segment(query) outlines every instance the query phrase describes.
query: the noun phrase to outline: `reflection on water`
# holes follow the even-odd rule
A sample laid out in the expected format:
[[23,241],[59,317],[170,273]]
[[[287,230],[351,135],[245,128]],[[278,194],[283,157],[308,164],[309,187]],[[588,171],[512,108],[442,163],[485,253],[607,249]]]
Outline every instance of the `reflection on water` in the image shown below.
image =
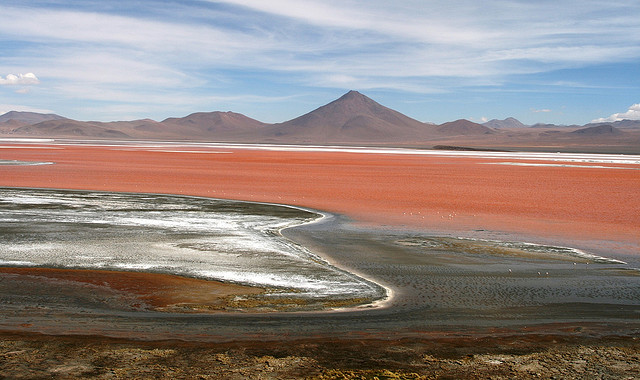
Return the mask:
[[384,290],[377,285],[330,265],[324,260],[307,249],[281,236],[279,230],[318,219],[323,215],[291,207],[176,196],[124,194],[44,190],[0,189],[0,265],[36,266],[148,271],[212,279],[268,288],[268,297],[292,297],[336,302],[345,300],[372,301],[384,296]]

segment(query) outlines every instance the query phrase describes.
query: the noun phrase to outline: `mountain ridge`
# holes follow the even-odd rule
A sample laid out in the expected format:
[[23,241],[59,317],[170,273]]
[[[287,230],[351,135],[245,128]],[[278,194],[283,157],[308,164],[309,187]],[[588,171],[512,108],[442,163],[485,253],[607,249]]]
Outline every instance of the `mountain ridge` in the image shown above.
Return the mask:
[[159,121],[148,119],[106,122],[72,120],[53,114],[21,113],[12,111],[0,116],[0,137],[27,137],[71,139],[112,139],[125,140],[295,144],[401,146],[427,148],[435,146],[446,146],[479,149],[503,149],[557,151],[565,149],[570,151],[617,152],[640,154],[640,121],[626,120],[609,123],[592,123],[584,125],[561,126],[549,124],[524,125],[514,118],[496,119],[480,124],[464,119],[438,124],[424,123],[378,103],[357,91],[350,91],[333,101],[295,118],[281,123],[267,123],[230,111],[196,112],[183,117],[174,117]]

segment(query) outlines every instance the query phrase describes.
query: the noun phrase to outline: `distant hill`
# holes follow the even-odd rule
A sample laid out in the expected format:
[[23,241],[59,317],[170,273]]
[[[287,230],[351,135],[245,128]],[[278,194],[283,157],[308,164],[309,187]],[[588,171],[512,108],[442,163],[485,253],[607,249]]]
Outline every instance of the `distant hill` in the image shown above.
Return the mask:
[[461,119],[455,121],[444,123],[436,127],[436,130],[439,134],[452,136],[453,135],[477,135],[490,134],[495,133],[495,131],[483,125],[476,123],[470,121],[465,119]]
[[167,130],[182,130],[185,136],[216,138],[214,137],[226,138],[245,134],[255,132],[267,124],[238,113],[232,112],[215,112],[199,112],[180,118],[169,118],[156,125]]
[[594,136],[609,135],[615,135],[623,133],[618,129],[610,125],[604,125],[600,125],[583,128],[570,132],[571,134],[582,135]]
[[23,126],[14,130],[11,134],[15,135],[39,137],[56,137],[77,138],[81,137],[90,138],[111,138],[126,139],[132,137],[124,133],[115,129],[102,126],[101,123],[96,123],[77,121],[69,119],[62,119],[58,120],[50,120],[35,124]]
[[565,129],[578,128],[581,126],[575,125],[560,125],[544,123],[537,123],[535,124],[530,126],[530,128],[536,128],[557,129]]
[[418,139],[433,130],[433,126],[416,120],[383,106],[357,91],[350,91],[338,99],[299,117],[283,123],[274,124],[266,127],[261,131],[261,136],[267,141],[310,142],[317,143],[338,142],[388,142]]
[[586,124],[584,127],[587,127],[603,125],[611,125],[619,129],[640,129],[640,120],[630,120],[626,119],[624,120],[617,121],[613,122],[593,123]]
[[236,132],[246,130],[251,130],[259,128],[266,124],[235,112],[219,112],[199,112],[180,118],[170,118],[162,121],[162,124],[169,125],[177,125],[193,127],[211,132]]
[[79,121],[64,118],[45,121],[31,125],[17,124],[13,120],[11,129],[8,122],[0,126],[0,131],[17,136],[72,138],[84,137],[96,138],[139,139],[145,140],[162,139],[169,139],[193,141],[203,140],[212,141],[228,141],[240,135],[248,134],[265,125],[265,124],[240,114],[229,112],[216,112],[206,113],[202,112],[189,115],[183,118],[169,118],[160,123],[150,119],[111,122]]
[[52,120],[58,120],[65,119],[64,117],[54,114],[46,114],[31,112],[10,111],[0,116],[0,123],[8,122],[12,120],[20,122],[27,124],[34,124],[45,121]]
[[529,127],[518,120],[512,117],[510,117],[503,120],[493,119],[487,122],[482,124],[483,125],[490,128],[502,129],[503,128],[524,128]]
[[612,125],[617,128],[619,128],[640,129],[640,120],[623,120],[612,123],[614,124]]

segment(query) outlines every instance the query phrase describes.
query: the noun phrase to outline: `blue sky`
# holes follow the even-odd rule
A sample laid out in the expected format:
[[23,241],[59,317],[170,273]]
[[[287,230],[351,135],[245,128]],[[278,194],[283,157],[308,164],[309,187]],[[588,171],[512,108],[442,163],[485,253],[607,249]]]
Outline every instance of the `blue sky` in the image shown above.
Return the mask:
[[439,123],[464,118],[476,121],[513,116],[526,123],[584,124],[596,119],[640,118],[640,2],[636,0],[581,1],[449,0],[442,1],[262,0],[198,1],[146,0],[137,1],[103,0],[3,0],[0,6],[0,114],[12,110],[51,112],[75,119],[103,121],[177,117],[200,111],[235,111],[266,122],[280,122],[296,117],[355,89],[385,105],[422,121]]

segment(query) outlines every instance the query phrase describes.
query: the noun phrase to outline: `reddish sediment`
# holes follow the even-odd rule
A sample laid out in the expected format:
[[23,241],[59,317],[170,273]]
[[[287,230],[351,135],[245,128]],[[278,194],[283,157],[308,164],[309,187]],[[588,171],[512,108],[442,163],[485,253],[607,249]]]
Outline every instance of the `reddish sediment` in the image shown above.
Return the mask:
[[54,165],[28,166],[0,166],[0,186],[56,188],[180,194],[298,205],[347,215],[356,221],[367,224],[440,231],[458,231],[485,230],[544,237],[551,239],[616,242],[633,248],[640,244],[640,196],[640,171],[597,168],[485,165],[501,161],[485,158],[332,152],[307,152],[217,148],[197,148],[208,153],[198,153],[195,148],[176,149],[192,152],[171,152],[124,146],[84,146],[78,145],[32,146],[22,149],[16,144],[13,149],[0,149],[1,159],[54,162]]
[[258,288],[207,280],[196,279],[164,274],[98,270],[85,270],[73,269],[6,267],[0,269],[0,274],[9,274],[54,280],[79,284],[89,284],[95,287],[123,293],[134,299],[127,300],[131,307],[138,308],[149,308],[157,310],[180,312],[189,312],[193,311],[202,312],[223,311],[230,308],[229,301],[232,301],[234,296],[259,294],[264,291]]

